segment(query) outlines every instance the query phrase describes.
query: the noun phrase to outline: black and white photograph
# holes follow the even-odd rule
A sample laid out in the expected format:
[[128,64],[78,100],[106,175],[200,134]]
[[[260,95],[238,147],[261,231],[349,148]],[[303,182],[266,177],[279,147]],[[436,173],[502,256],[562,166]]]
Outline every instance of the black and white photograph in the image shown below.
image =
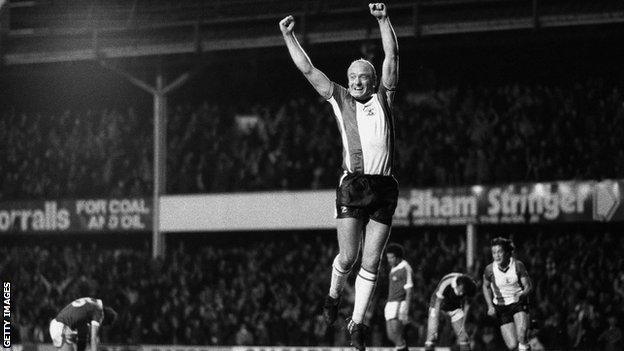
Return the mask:
[[2,294],[2,351],[624,351],[624,0],[287,0],[0,0],[0,287]]

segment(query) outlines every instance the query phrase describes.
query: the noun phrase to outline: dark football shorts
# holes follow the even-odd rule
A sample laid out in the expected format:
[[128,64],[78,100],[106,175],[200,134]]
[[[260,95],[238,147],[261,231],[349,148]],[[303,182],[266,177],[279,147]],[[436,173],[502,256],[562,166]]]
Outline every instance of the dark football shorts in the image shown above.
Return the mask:
[[523,312],[529,313],[529,306],[527,302],[517,302],[507,305],[494,305],[495,310],[496,314],[496,318],[500,326],[510,323],[515,322],[513,317],[516,313]]
[[355,218],[367,220],[371,219],[386,225],[391,225],[394,212],[397,205],[398,195],[398,184],[396,180],[393,176],[374,175],[369,175],[354,173],[348,173],[342,180],[337,189],[336,198],[336,218]]

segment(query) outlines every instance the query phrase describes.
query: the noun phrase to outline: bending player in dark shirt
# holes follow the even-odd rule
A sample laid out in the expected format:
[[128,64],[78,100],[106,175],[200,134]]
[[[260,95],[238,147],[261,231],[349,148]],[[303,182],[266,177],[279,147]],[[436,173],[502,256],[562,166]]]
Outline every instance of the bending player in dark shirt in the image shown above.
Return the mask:
[[112,308],[103,306],[102,300],[89,297],[84,297],[75,300],[62,309],[54,319],[50,323],[49,331],[52,340],[55,347],[61,351],[85,351],[88,338],[90,341],[90,351],[97,351],[99,342],[98,333],[100,326],[104,323],[109,325],[113,323],[116,318],[117,314]]
[[470,346],[469,339],[465,329],[465,322],[467,313],[469,306],[468,299],[472,297],[476,294],[477,286],[473,279],[467,275],[460,273],[450,273],[442,278],[438,284],[430,302],[428,323],[427,340],[425,344],[425,351],[433,350],[438,338],[438,328],[440,313],[443,312],[450,317],[453,329],[456,335],[458,344],[461,351],[470,351]]

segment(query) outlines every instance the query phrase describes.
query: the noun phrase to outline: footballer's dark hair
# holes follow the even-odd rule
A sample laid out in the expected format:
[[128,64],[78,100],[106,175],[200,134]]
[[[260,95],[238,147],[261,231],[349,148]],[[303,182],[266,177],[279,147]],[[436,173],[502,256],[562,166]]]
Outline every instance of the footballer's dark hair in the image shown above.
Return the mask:
[[464,289],[464,295],[467,297],[472,297],[476,294],[477,290],[477,284],[474,279],[473,280],[470,276],[464,275],[462,275],[457,278],[456,284],[457,282],[457,285],[463,285]]
[[395,243],[391,243],[387,246],[386,253],[389,254],[394,254],[394,256],[400,259],[404,259],[404,251],[403,247],[399,244]]
[[505,238],[501,237],[497,237],[491,240],[491,247],[497,246],[501,246],[504,252],[508,253],[510,254],[514,252],[515,248],[515,247],[512,240]]
[[116,320],[118,315],[116,311],[112,308],[107,306],[103,308],[104,314],[103,324],[106,325],[112,325]]

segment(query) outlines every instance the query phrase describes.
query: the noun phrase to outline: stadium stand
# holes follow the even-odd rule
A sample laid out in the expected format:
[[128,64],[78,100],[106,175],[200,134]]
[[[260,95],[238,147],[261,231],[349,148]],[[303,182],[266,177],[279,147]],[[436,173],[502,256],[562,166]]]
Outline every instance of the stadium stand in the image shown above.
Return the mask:
[[[333,189],[340,174],[340,139],[330,105],[318,98],[288,60],[277,27],[277,18],[292,11],[303,25],[306,49],[329,77],[343,83],[346,64],[359,55],[380,63],[370,39],[377,35],[354,15],[365,2],[357,0],[335,1],[238,0],[220,1],[179,0],[82,2],[75,0],[32,1],[8,0],[0,13],[0,78],[0,200],[10,212],[18,200],[146,197],[153,193],[153,114],[151,97],[96,63],[103,58],[151,84],[155,74],[164,73],[166,80],[202,61],[206,72],[168,96],[166,195]],[[624,94],[621,45],[623,12],[621,0],[589,1],[428,0],[424,1],[398,0],[396,21],[401,47],[401,80],[396,102],[397,134],[396,174],[402,188],[565,180],[624,179]],[[318,317],[336,247],[334,231],[213,233],[168,233],[165,257],[153,259],[147,232],[112,233],[10,232],[10,220],[3,219],[9,233],[0,232],[0,278],[12,282],[12,341],[22,351],[49,350],[48,324],[61,307],[76,298],[94,294],[119,309],[119,323],[103,330],[104,351],[129,350],[136,345],[159,344],[167,351],[173,345],[348,346],[343,317],[329,330]],[[531,308],[533,350],[614,350],[623,350],[624,293],[623,225],[594,223],[577,224],[476,226],[479,253],[470,272],[478,281],[491,256],[487,244],[492,236],[511,236],[535,284]],[[429,298],[441,276],[452,271],[466,271],[467,246],[464,226],[394,228],[391,240],[403,244],[415,272],[414,300],[408,337],[409,346],[424,345]],[[487,315],[479,292],[466,320],[474,351],[504,349],[498,326]],[[371,313],[371,346],[388,346],[383,311],[387,275],[383,268]],[[440,324],[440,346],[452,346],[454,335],[449,322]],[[346,316],[353,304],[351,276],[341,313]],[[604,207],[602,217],[615,206],[616,198]]]
[[[456,86],[446,89],[404,93],[398,105],[397,173],[401,186],[442,186],[570,179],[593,179],[614,178],[624,173],[624,145],[624,87],[599,79],[591,79],[566,86],[515,84],[492,86]],[[168,193],[198,193],[261,190],[333,188],[340,174],[340,139],[328,104],[312,98],[300,97],[278,105],[256,104],[241,113],[236,111],[236,105],[211,102],[173,106],[169,117],[168,148]],[[75,111],[50,115],[5,111],[0,122],[0,142],[9,153],[2,153],[0,199],[90,196],[125,194],[135,195],[149,194],[151,188],[152,164],[149,125],[149,116],[130,110]],[[252,124],[237,123],[237,117],[251,117]]]
[[[0,248],[0,274],[14,282],[16,323],[21,342],[48,342],[47,324],[59,307],[79,296],[97,295],[114,306],[122,306],[119,324],[104,332],[106,342],[127,344],[150,343],[200,345],[346,345],[346,335],[339,325],[328,331],[318,316],[321,300],[325,293],[325,280],[335,247],[331,233],[325,232],[242,233],[244,240],[233,241],[232,236],[214,234],[212,238],[176,239],[164,261],[150,259],[148,247],[125,247],[108,242],[97,243],[85,241],[32,245],[17,244]],[[505,227],[504,231],[513,233],[518,257],[526,263],[536,287],[532,312],[534,320],[531,335],[548,348],[575,350],[606,349],[608,338],[609,323],[620,323],[624,315],[624,263],[618,253],[624,249],[624,240],[616,234],[622,226],[568,225],[569,226]],[[465,271],[465,244],[461,231],[398,229],[393,240],[402,243],[414,268],[415,297],[409,338],[412,345],[423,345],[426,328],[426,310],[430,296],[440,276],[452,271]],[[501,349],[493,321],[486,317],[485,306],[479,294],[472,305],[468,322],[471,337],[478,349]],[[372,328],[372,346],[390,345],[384,335],[383,306],[387,279],[384,275],[378,286]],[[478,277],[490,259],[487,246],[483,250],[472,273]],[[440,340],[442,345],[452,345],[453,332],[447,322],[441,327]],[[484,231],[483,244],[490,236],[499,235],[500,227]],[[352,300],[348,297],[344,307],[347,311]]]
[[146,184],[151,178],[151,163],[146,145],[150,144],[149,133],[140,133],[139,117],[131,110],[122,113],[115,111],[93,111],[69,112],[53,115],[19,113],[14,110],[5,111],[0,121],[3,149],[10,151],[2,154],[2,199],[36,198],[55,198],[104,194],[145,194]]

